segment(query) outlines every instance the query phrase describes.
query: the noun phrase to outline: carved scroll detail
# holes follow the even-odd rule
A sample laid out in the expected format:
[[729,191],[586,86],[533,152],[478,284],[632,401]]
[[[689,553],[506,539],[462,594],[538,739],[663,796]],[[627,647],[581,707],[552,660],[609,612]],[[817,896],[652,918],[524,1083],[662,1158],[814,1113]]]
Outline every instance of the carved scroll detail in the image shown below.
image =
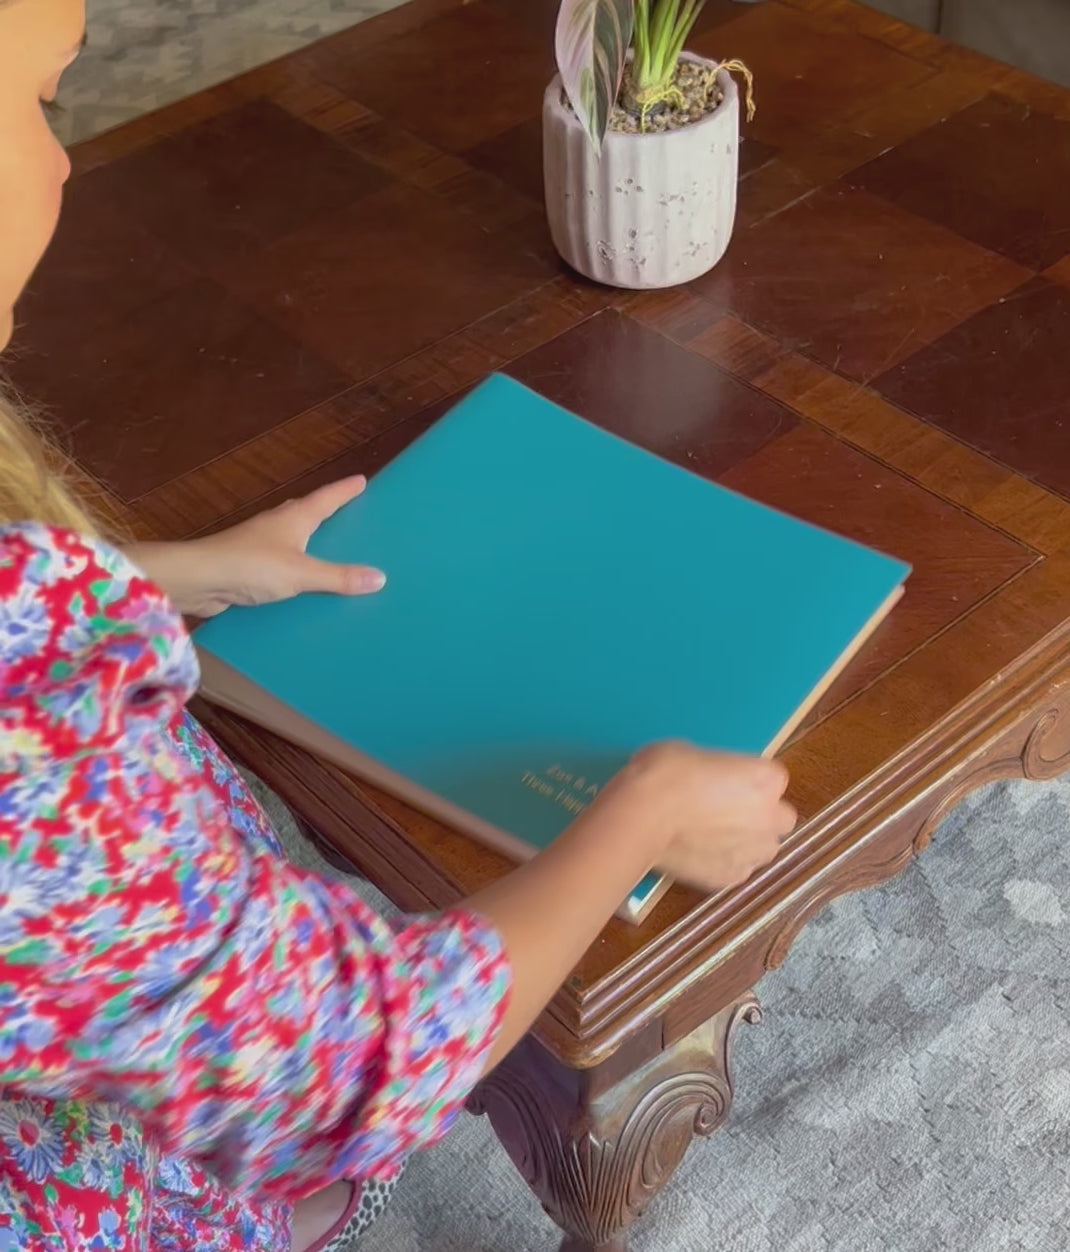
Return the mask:
[[842,873],[816,888],[794,909],[790,918],[776,931],[765,952],[764,964],[767,969],[775,968],[781,963],[804,924],[831,900],[846,892],[874,885],[900,872],[913,856],[926,848],[939,825],[968,794],[990,783],[1006,779],[1022,778],[1035,781],[1049,781],[1070,768],[1070,710],[1062,707],[1061,699],[1070,688],[1064,685],[1052,691],[1053,702],[1037,718],[1027,732],[1019,752],[985,762],[954,782],[919,824],[909,843],[888,855],[869,861],[854,859],[848,861]]
[[[1022,753],[1022,772],[1025,778],[1036,781],[1048,781],[1070,769],[1070,710],[1057,703],[1047,710],[1036,723],[1029,735]],[[1046,756],[1044,748],[1053,744],[1056,749],[1054,756]]]
[[732,1097],[730,1063],[732,1034],[740,1021],[758,1022],[761,1015],[756,999],[748,994],[645,1068],[584,1107],[581,1100],[567,1098],[528,1064],[510,1066],[508,1061],[482,1083],[469,1102],[470,1111],[487,1114],[518,1169],[556,1223],[572,1237],[572,1245],[598,1248],[608,1244],[642,1212],[676,1169],[694,1135],[710,1136],[727,1116]]

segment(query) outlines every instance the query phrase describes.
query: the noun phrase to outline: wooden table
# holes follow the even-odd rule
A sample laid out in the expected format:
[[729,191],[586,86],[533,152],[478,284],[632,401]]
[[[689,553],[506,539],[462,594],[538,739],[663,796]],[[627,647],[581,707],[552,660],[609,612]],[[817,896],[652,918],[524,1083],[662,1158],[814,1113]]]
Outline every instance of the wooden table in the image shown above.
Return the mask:
[[[84,473],[107,485],[102,504],[140,533],[189,536],[346,473],[375,470],[488,370],[503,368],[560,402],[669,458],[788,511],[890,550],[916,566],[904,601],[786,751],[803,823],[776,863],[738,890],[707,900],[677,888],[642,928],[611,923],[525,1040],[473,1098],[574,1248],[621,1247],[622,1232],[671,1175],[693,1135],[713,1132],[730,1106],[729,1047],[735,1025],[759,1017],[752,989],[783,957],[803,923],[836,894],[888,878],[924,847],[942,815],[969,790],[999,777],[1051,778],[1070,761],[1070,94],[843,0],[772,0],[756,7],[710,0],[693,47],[710,55],[743,57],[755,71],[759,112],[746,137],[736,238],[720,267],[689,289],[637,295],[598,289],[565,272],[549,247],[540,200],[538,107],[551,67],[552,0],[419,1],[80,146],[62,232],[25,303],[15,381],[50,405]],[[440,907],[504,872],[502,858],[250,726],[204,712],[216,736],[267,779],[319,835],[406,908]]]

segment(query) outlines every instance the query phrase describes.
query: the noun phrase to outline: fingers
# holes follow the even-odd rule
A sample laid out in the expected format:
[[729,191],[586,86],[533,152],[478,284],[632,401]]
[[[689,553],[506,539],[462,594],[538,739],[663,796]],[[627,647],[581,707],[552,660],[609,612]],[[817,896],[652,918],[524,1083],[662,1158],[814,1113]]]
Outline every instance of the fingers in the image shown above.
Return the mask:
[[736,813],[739,825],[717,830],[710,841],[701,839],[678,841],[672,848],[664,866],[673,876],[702,890],[713,891],[728,889],[746,881],[756,872],[773,862],[781,852],[783,844],[797,824],[797,813],[793,806],[780,799],[775,805],[766,801],[755,807],[748,806]]
[[762,762],[763,768],[760,775],[761,784],[769,791],[779,796],[783,795],[787,788],[790,780],[788,769],[778,760],[766,760]]
[[754,810],[750,823],[744,828],[750,832],[749,845],[756,857],[761,858],[760,863],[770,860],[779,853],[781,844],[795,831],[798,820],[797,810],[786,800],[781,799],[774,805],[764,802]]
[[656,770],[667,763],[681,766],[691,772],[696,768],[705,768],[711,784],[721,785],[728,777],[741,789],[779,796],[783,795],[789,782],[789,775],[785,766],[776,760],[697,747],[685,741],[665,740],[646,745],[633,754],[632,763],[636,771]]
[[668,868],[674,878],[697,889],[710,892],[726,890],[746,882],[754,873],[768,864],[772,856],[758,857],[753,849],[745,850],[741,847],[734,856],[720,857],[714,862],[709,858],[692,855],[682,860],[676,857]]
[[386,577],[382,571],[365,566],[332,563],[309,557],[303,557],[300,565],[298,590],[302,592],[323,592],[347,596],[370,594],[380,591],[385,585]]
[[778,806],[773,828],[779,840],[782,841],[787,838],[793,833],[798,822],[798,813],[794,806],[782,799]]
[[[327,562],[302,554],[298,574],[298,592],[323,592],[347,596],[370,594],[380,591],[385,585],[386,577],[382,571],[366,566]],[[292,503],[299,509],[309,534],[340,509],[357,497],[365,490],[367,483],[365,476],[357,475],[327,485]]]
[[295,502],[308,518],[310,526],[313,530],[345,505],[361,494],[366,489],[367,481],[364,475],[356,475],[325,486]]
[[723,767],[728,766],[741,783],[747,783],[760,797],[781,797],[787,789],[790,777],[787,769],[780,761],[766,758],[729,755],[710,754],[712,760],[716,755]]
[[670,868],[674,877],[694,887],[708,891],[725,890],[742,884],[774,860],[780,845],[767,846],[763,843],[748,840],[746,844],[740,843],[729,856],[723,854],[715,858],[698,856],[694,851],[683,860],[675,858]]

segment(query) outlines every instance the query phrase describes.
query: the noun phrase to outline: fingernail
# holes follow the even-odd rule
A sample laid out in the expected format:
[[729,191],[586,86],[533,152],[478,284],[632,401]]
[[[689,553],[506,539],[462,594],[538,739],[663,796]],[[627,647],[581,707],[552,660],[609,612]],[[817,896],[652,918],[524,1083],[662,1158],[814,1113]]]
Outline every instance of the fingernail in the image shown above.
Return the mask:
[[386,576],[382,571],[374,570],[364,571],[361,577],[360,584],[362,591],[375,592],[380,590],[386,585]]

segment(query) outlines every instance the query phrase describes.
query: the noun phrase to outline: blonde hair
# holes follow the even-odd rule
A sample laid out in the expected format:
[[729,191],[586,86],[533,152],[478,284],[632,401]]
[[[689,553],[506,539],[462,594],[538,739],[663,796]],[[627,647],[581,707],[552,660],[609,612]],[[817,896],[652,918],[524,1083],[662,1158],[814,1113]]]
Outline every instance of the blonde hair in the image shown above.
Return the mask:
[[91,509],[81,500],[71,483],[68,463],[39,432],[39,422],[14,399],[9,390],[0,388],[0,522],[37,521],[90,533],[99,533],[101,528]]

